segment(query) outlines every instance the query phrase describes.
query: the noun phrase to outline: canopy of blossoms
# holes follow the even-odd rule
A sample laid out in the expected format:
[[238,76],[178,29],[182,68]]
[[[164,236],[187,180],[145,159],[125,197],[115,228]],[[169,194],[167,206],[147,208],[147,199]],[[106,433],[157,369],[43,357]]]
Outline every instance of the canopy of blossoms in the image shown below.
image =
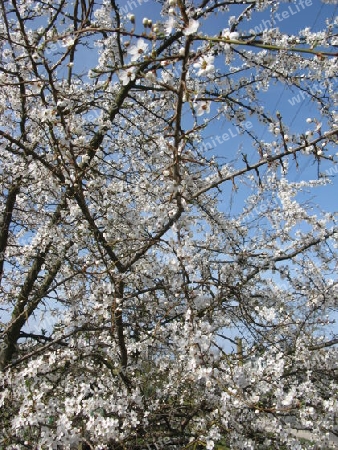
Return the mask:
[[[136,7],[132,14],[113,0],[5,0],[1,2],[0,38],[0,197],[0,409],[1,449],[221,449],[328,449],[337,430],[337,337],[332,322],[337,306],[337,215],[314,205],[310,198],[317,189],[329,189],[330,176],[292,177],[301,163],[335,172],[337,157],[337,20],[328,18],[324,31],[301,30],[298,34],[285,34],[275,25],[258,33],[251,25],[279,12],[275,0],[218,1],[149,0],[146,17]],[[282,104],[279,112],[265,102],[276,90],[285,98],[304,94],[313,107],[298,127],[290,127]],[[307,1],[289,6],[304,9]]]

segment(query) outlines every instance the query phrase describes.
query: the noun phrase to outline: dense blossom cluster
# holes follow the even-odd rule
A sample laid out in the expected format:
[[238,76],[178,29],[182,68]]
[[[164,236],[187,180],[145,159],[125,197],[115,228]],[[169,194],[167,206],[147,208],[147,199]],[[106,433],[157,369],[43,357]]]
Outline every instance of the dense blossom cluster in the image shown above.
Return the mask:
[[[320,34],[304,29],[297,37],[284,34],[277,28],[253,35],[251,20],[277,5],[273,0],[245,0],[238,2],[164,0],[161,15],[150,19],[121,11],[115,1],[12,0],[2,1],[0,27],[0,179],[1,183],[0,236],[0,407],[1,449],[140,449],[144,448],[271,449],[329,448],[330,433],[337,432],[337,338],[332,333],[332,313],[337,307],[337,215],[316,209],[307,201],[303,204],[297,194],[326,185],[328,180],[291,181],[290,165],[303,161],[334,165],[338,129],[336,104],[338,67],[333,22]],[[306,89],[316,111],[297,131],[287,127],[282,114],[263,107],[263,97],[275,83],[291,93]],[[243,138],[243,147],[226,138],[211,152],[202,142],[213,133],[221,135],[232,125]],[[237,195],[247,200],[242,208],[230,209]],[[206,32],[217,18],[221,16],[223,27]],[[311,91],[312,83],[325,83],[325,91]],[[309,430],[312,438],[302,439],[295,430]]]

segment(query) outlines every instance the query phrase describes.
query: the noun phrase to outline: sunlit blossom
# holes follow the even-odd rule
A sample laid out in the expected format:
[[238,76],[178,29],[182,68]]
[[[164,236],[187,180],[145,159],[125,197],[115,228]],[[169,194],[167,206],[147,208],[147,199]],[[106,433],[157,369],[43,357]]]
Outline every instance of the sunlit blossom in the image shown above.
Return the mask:
[[210,112],[210,102],[208,101],[201,101],[197,103],[197,115],[200,116],[204,114],[206,114]]
[[136,76],[135,71],[136,71],[135,67],[131,67],[129,68],[119,72],[119,77],[122,82],[123,85],[127,85],[129,82],[134,80]]
[[65,47],[70,47],[74,45],[75,41],[75,40],[72,36],[68,36],[62,39],[62,46]]
[[189,19],[189,23],[187,27],[183,30],[183,34],[187,36],[196,33],[199,27],[199,21],[193,19]]
[[198,69],[197,75],[200,76],[205,76],[211,74],[215,71],[214,60],[214,56],[210,55],[206,55],[206,56],[201,57],[198,62],[194,64],[194,68]]
[[165,35],[168,36],[170,35],[175,28],[176,26],[176,21],[174,17],[172,16],[171,15],[165,23],[164,26]]
[[222,30],[222,37],[226,40],[238,40],[240,35],[239,34],[238,32],[231,32],[229,28]]
[[141,38],[137,41],[136,45],[132,45],[128,50],[128,54],[131,55],[131,61],[136,61],[141,57],[142,57],[147,50],[148,48],[148,44],[143,40],[145,39]]

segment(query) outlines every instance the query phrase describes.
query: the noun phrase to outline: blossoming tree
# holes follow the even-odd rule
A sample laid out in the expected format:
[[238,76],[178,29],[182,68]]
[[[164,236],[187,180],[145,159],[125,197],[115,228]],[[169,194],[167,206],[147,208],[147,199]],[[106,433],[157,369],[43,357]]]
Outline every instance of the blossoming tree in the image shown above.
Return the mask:
[[[336,75],[338,70],[334,24],[328,21],[326,30],[317,34],[306,29],[296,35],[286,35],[276,27],[254,34],[249,21],[276,9],[274,0],[200,1],[167,0],[151,5],[163,11],[150,19],[125,13],[114,0],[1,1],[0,129],[1,157],[0,274],[1,278],[0,369],[0,422],[2,449],[84,449],[201,448],[236,449],[327,448],[337,412],[337,339],[330,323],[337,301],[337,226],[335,213],[313,209],[304,192],[329,183],[325,178],[293,180],[291,167],[310,161],[322,168],[334,163],[338,127],[334,104],[337,97]],[[294,130],[286,125],[283,114],[263,105],[271,84],[283,90],[285,96],[305,91],[313,104],[313,114]],[[241,138],[235,142],[224,132],[234,126]],[[216,133],[222,133],[215,149],[205,143]],[[311,437],[302,440],[295,430],[310,430]],[[312,83],[324,83],[322,91],[312,92]]]

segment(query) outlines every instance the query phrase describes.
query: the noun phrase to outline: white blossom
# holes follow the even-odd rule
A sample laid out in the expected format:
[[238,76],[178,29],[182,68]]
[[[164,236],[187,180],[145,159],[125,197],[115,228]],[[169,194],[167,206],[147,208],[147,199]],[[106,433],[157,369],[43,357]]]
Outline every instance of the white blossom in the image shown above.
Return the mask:
[[135,80],[136,74],[136,69],[135,67],[131,67],[129,68],[119,72],[119,77],[122,82],[123,85],[126,85],[131,81]]
[[164,25],[165,35],[168,36],[171,34],[176,27],[176,21],[174,17],[172,16],[170,16],[167,21],[166,21]]
[[200,76],[206,76],[213,73],[215,71],[214,60],[214,56],[210,55],[206,55],[206,56],[201,57],[198,62],[194,64],[194,68],[198,69],[197,75]]
[[193,19],[189,19],[189,21],[188,25],[183,31],[184,35],[188,36],[193,34],[196,33],[199,27],[199,21]]
[[147,50],[148,48],[148,44],[144,41],[145,40],[141,38],[137,41],[136,45],[132,45],[128,50],[128,54],[132,55],[131,56],[131,61],[136,61],[141,57],[142,57]]
[[238,40],[240,36],[238,32],[231,32],[229,28],[227,28],[222,31],[222,37],[226,40]]
[[210,111],[210,102],[206,101],[200,101],[196,104],[197,108],[197,115],[200,116],[206,114],[208,114]]

